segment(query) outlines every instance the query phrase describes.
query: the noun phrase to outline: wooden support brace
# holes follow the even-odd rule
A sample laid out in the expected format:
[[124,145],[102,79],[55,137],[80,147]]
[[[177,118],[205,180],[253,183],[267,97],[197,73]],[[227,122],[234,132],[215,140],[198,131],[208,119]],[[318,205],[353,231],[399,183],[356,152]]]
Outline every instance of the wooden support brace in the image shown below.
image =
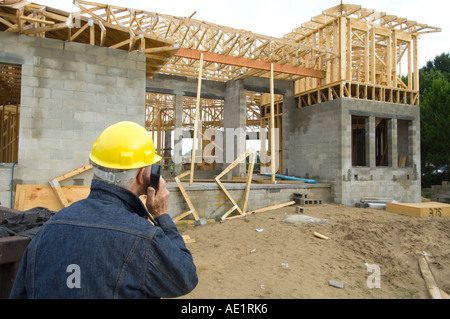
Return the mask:
[[56,196],[62,205],[65,207],[69,206],[69,204],[65,195],[61,188],[60,184],[59,184],[58,180],[55,179],[49,182],[49,183],[53,190]]
[[255,213],[262,212],[270,210],[272,210],[288,206],[292,205],[296,203],[295,201],[292,201],[288,202],[280,204],[269,206],[252,211],[248,212],[247,214],[249,215]]
[[172,219],[175,223],[187,216],[191,214],[194,216],[195,220],[198,220],[199,218],[194,206],[191,201],[185,189],[180,180],[182,178],[188,175],[189,175],[190,171],[187,171],[175,177],[175,181],[177,184],[190,210],[179,215],[173,218]]
[[242,154],[232,163],[216,177],[216,179],[220,179],[221,178],[237,165],[248,156],[249,156],[252,151],[253,150],[249,149],[247,151]]
[[203,63],[203,54],[201,54],[200,59],[200,66],[198,80],[197,94],[196,105],[195,113],[194,126],[194,133],[193,140],[191,157],[190,178],[190,185],[192,185],[194,176],[195,158],[196,147],[198,132],[198,121],[200,109],[201,87],[202,83]]
[[[220,219],[225,220],[230,214],[236,210],[238,211],[240,215],[245,216],[245,212],[247,205],[250,188],[252,178],[254,163],[254,153],[252,148],[249,148],[215,178],[216,183],[233,205],[233,207],[228,210]],[[243,210],[238,206],[236,202],[220,180],[221,178],[242,161],[246,159],[249,155],[250,157],[249,163],[250,162],[246,186],[244,201]]]
[[271,179],[272,183],[275,183],[275,135],[274,108],[274,71],[273,64],[271,64],[270,81],[270,102],[271,100],[270,107],[270,124],[269,128],[270,132],[270,142],[271,162]]
[[253,152],[250,155],[249,161],[249,165],[248,174],[247,178],[245,191],[243,209],[242,207],[242,211],[245,215],[247,209],[248,199],[250,191],[250,189],[252,181],[253,172],[255,161],[255,156]]
[[87,164],[68,173],[53,179],[49,182],[49,183],[53,190],[56,196],[62,205],[65,207],[69,206],[69,204],[65,195],[61,187],[59,182],[60,182],[67,179],[82,173],[91,169],[92,169],[92,165],[88,164]]

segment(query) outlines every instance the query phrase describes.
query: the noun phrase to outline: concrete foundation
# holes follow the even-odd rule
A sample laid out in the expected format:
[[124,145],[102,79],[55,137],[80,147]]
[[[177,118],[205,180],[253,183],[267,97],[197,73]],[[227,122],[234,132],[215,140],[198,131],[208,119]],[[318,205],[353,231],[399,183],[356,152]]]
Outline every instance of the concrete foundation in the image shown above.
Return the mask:
[[[314,198],[319,199],[324,203],[331,203],[333,199],[331,198],[330,185],[322,182],[317,184],[279,184],[275,185],[259,184],[252,184],[247,206],[247,211],[250,211],[269,206],[284,203],[294,200],[294,193],[300,193],[307,194],[307,198]],[[188,182],[184,182],[183,185],[197,212],[200,218],[219,219],[224,214],[233,206],[220,188],[214,183],[199,183],[197,182],[190,186]],[[190,210],[176,183],[167,183],[167,188],[171,192],[169,206],[169,213],[172,217]],[[245,191],[245,183],[223,183],[240,208],[243,206]]]

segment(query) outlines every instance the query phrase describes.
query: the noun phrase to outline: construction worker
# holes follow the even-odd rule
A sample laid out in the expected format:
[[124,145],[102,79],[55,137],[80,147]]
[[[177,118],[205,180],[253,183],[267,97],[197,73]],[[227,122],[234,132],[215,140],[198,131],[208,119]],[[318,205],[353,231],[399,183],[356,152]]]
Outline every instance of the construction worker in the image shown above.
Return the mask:
[[[135,123],[125,121],[114,124],[103,131],[94,144],[90,156],[90,161],[93,166],[93,177],[90,194],[86,199],[76,202],[56,213],[49,221],[44,224],[28,246],[22,260],[9,298],[170,298],[187,294],[196,287],[198,280],[192,256],[167,211],[169,195],[164,179],[160,177],[158,190],[149,186],[151,165],[160,161],[161,157],[155,154],[153,142],[148,132],[141,126]],[[147,195],[145,205],[138,196]]]

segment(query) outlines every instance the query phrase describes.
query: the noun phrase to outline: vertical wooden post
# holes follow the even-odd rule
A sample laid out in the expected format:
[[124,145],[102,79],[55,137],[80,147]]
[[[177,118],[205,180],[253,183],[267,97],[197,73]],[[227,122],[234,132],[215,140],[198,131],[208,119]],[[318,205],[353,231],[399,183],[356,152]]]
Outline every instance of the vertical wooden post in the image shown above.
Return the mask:
[[413,35],[412,38],[413,47],[414,73],[414,85],[413,89],[418,92],[419,90],[419,76],[418,57],[418,37],[417,35]]
[[393,57],[392,57],[394,69],[393,72],[393,83],[390,85],[388,82],[388,86],[393,86],[395,88],[397,88],[398,84],[397,73],[398,67],[398,63],[399,61],[397,59],[398,55],[397,42],[397,31],[394,31],[391,47],[393,47]]
[[[408,44],[408,89],[411,90],[412,90],[413,86],[412,71],[413,73],[413,64],[412,39],[411,40]],[[411,103],[412,101],[412,96],[411,98]]]
[[397,38],[395,30],[394,33],[394,37],[390,36],[386,38],[387,44],[386,68],[387,70],[387,79],[386,77],[388,87],[392,87],[392,77],[394,80],[394,86],[396,86],[397,80],[397,71],[396,73],[397,67]]
[[191,160],[190,175],[190,181],[189,185],[192,185],[193,181],[194,174],[195,160],[196,147],[198,132],[198,123],[200,104],[201,87],[202,83],[203,61],[203,53],[201,53],[200,58],[200,64],[198,80],[197,95],[196,106],[194,124],[194,132],[192,148]]
[[90,28],[90,45],[95,45],[95,25],[94,20],[90,19],[89,18],[89,23],[88,21]]
[[270,82],[270,98],[271,102],[270,107],[270,124],[269,126],[271,139],[270,140],[271,162],[271,179],[272,183],[275,183],[275,138],[274,117],[274,83],[274,72],[273,63],[271,63]]
[[352,81],[352,70],[353,72],[352,64],[352,29],[351,22],[350,18],[347,22],[347,43],[346,47],[347,53],[347,62],[346,60],[347,65],[346,70],[347,68],[346,80],[348,81]]
[[373,25],[370,31],[370,39],[371,43],[370,48],[370,59],[371,77],[371,83],[372,85],[376,85],[376,48],[375,39],[375,28]]
[[342,80],[341,81],[346,79],[346,75],[347,61],[346,49],[348,50],[352,49],[346,47],[346,38],[347,40],[346,33],[346,18],[341,16],[339,19],[339,57],[340,61],[339,68],[339,80]]
[[369,48],[370,40],[369,32],[368,30],[365,34],[365,39],[364,58],[365,76],[364,83],[369,84],[370,82],[370,76],[369,78],[370,70],[370,62],[369,58],[370,46]]

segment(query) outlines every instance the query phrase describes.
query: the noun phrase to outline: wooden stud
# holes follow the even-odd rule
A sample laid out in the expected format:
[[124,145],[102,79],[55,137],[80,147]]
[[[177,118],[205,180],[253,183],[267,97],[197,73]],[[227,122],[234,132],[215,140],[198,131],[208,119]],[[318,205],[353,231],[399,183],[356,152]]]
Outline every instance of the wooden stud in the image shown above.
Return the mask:
[[198,78],[197,95],[195,114],[194,125],[194,134],[193,138],[191,158],[190,177],[190,185],[192,185],[194,176],[195,159],[196,147],[197,140],[199,127],[198,126],[200,108],[201,90],[203,70],[203,54],[201,54],[200,58],[200,62]]
[[272,183],[275,183],[275,173],[276,175],[275,168],[275,129],[274,112],[275,114],[274,105],[274,73],[273,64],[271,64],[270,81],[270,124],[269,128],[270,132],[270,141],[271,163],[271,177]]

